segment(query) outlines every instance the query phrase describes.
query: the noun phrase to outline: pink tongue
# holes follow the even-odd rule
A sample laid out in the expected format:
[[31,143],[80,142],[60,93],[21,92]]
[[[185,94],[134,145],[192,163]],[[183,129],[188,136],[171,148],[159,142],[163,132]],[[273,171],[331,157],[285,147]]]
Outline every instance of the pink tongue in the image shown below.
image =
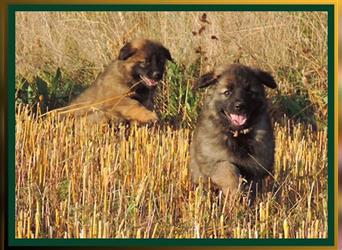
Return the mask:
[[146,80],[148,81],[148,84],[152,86],[156,84],[158,82],[152,79],[147,78]]
[[230,114],[231,122],[232,120],[233,125],[240,126],[244,125],[247,119],[248,118],[244,115],[242,115]]
[[159,82],[157,81],[156,81],[145,76],[140,75],[141,79],[148,85],[150,86],[154,86]]
[[152,85],[154,85],[158,82],[157,81],[150,79],[149,80]]

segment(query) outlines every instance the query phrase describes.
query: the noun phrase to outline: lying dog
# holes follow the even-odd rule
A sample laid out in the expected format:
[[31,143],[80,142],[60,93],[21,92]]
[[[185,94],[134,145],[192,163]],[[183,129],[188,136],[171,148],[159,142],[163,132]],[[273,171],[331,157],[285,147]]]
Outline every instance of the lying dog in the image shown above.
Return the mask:
[[120,121],[135,121],[139,123],[143,123],[152,122],[157,120],[157,116],[153,109],[153,98],[156,87],[158,83],[162,78],[167,60],[172,60],[169,50],[157,42],[144,39],[138,39],[124,45],[119,52],[118,60],[113,61],[104,72],[100,74],[92,85],[71,102],[70,108],[75,116],[87,116],[88,120],[95,123],[101,123],[109,120]]
[[197,88],[202,88],[210,86],[193,136],[190,151],[190,171],[194,182],[198,183],[201,177],[205,183],[210,177],[212,183],[225,193],[235,194],[239,189],[239,182],[240,176],[250,182],[257,183],[264,177],[272,172],[274,161],[275,144],[273,130],[267,110],[267,103],[265,95],[264,85],[271,88],[276,88],[276,83],[272,76],[264,71],[237,64],[233,64],[226,67],[201,76],[197,83]]

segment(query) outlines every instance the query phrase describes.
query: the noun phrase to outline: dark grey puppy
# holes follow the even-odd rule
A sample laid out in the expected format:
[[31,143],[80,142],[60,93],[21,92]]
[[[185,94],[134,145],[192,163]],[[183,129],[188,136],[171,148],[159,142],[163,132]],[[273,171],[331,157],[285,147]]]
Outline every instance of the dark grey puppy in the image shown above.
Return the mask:
[[264,85],[271,88],[276,88],[276,82],[270,74],[264,71],[239,64],[234,64],[208,73],[201,76],[195,87],[200,88],[210,86],[192,140],[190,151],[190,169],[193,180],[196,184],[201,177],[205,183],[210,177],[212,183],[225,193],[235,194],[239,189],[240,177],[255,184],[272,172],[274,161],[275,144],[272,125],[267,110],[267,101],[265,95]]

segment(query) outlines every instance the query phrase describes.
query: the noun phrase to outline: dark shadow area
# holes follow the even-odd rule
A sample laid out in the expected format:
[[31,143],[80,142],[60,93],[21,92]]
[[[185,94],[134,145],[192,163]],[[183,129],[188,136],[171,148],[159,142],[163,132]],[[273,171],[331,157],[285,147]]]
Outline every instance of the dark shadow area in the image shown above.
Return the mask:
[[306,93],[302,93],[301,91],[297,91],[299,92],[291,95],[281,95],[280,93],[270,98],[269,110],[274,122],[277,122],[284,126],[290,120],[296,123],[301,123],[310,126],[314,131],[321,127],[327,127],[327,119],[323,117],[319,116],[315,108],[315,104],[310,101]]

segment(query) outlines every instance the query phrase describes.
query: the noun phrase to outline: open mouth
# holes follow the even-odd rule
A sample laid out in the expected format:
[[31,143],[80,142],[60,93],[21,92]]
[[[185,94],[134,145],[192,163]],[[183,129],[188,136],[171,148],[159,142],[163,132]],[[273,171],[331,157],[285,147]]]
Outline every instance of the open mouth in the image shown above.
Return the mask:
[[245,125],[247,121],[247,115],[245,114],[230,114],[225,111],[223,111],[223,112],[228,120],[230,121],[233,126],[237,127],[241,127]]
[[140,77],[144,82],[147,86],[152,87],[156,86],[158,84],[158,80],[155,80],[142,75],[139,75]]

